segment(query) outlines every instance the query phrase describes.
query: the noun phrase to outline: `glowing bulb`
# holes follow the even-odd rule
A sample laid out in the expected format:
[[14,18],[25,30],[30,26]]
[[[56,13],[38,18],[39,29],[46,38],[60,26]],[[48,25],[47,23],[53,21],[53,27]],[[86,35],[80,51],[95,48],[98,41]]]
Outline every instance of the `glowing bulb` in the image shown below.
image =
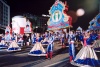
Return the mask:
[[76,13],[77,16],[83,16],[85,12],[84,9],[78,9]]

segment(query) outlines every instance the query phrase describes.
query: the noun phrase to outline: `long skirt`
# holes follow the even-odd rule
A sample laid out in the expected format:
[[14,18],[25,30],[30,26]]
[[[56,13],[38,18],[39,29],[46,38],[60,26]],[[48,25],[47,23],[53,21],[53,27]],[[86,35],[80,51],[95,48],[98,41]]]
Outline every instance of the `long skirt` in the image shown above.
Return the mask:
[[5,44],[4,40],[1,40],[0,44],[0,48],[7,48],[8,47],[6,43]]
[[10,46],[9,46],[7,51],[20,51],[21,49],[16,42],[11,42]]
[[99,66],[100,64],[96,54],[93,48],[92,49],[89,45],[84,47],[83,47],[76,56],[76,57],[73,62],[70,63],[77,66]]
[[40,42],[36,42],[36,43],[31,50],[30,49],[29,55],[36,56],[46,56],[46,52],[41,43]]

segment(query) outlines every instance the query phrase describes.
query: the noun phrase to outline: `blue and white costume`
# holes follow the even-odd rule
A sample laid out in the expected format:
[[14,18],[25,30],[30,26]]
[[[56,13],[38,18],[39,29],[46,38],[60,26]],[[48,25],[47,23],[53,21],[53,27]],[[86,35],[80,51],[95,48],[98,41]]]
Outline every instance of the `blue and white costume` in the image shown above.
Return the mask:
[[45,35],[45,36],[42,42],[43,45],[48,45],[49,44],[48,41],[48,36],[50,35],[46,34]]
[[54,40],[54,36],[50,36],[48,40],[49,44],[47,47],[47,52],[52,52],[53,50],[54,43],[53,45]]
[[35,44],[36,42],[36,37],[33,37],[32,42],[32,44]]
[[68,37],[68,42],[70,45],[70,41],[73,40],[74,42],[75,38],[75,34],[69,34]]
[[75,46],[74,41],[71,41],[69,45],[69,51],[70,59],[70,63],[73,59],[74,61],[75,55]]
[[5,39],[4,36],[1,40],[0,44],[0,48],[7,48],[8,47],[6,43],[5,44]]
[[30,49],[29,55],[36,56],[46,56],[46,52],[41,43],[42,38],[40,36],[37,40],[37,37],[35,41],[36,41],[36,42],[31,50]]
[[5,42],[9,43],[11,41],[11,37],[10,33],[9,33],[5,35]]
[[74,61],[75,55],[75,46],[74,41],[75,43],[75,35],[73,33],[68,35],[69,48],[70,61],[70,63],[73,59]]
[[91,36],[94,42],[95,41],[96,42],[94,46],[94,50],[97,52],[100,52],[100,43],[99,34],[98,36],[95,32],[94,34],[91,34]]
[[98,66],[99,67],[100,64],[95,52],[93,48],[91,48],[91,45],[93,41],[91,37],[87,38],[84,38],[84,46],[79,52],[76,56],[77,57],[73,60],[75,61],[71,63],[74,65],[79,66],[85,66],[83,67],[88,66]]
[[93,33],[91,34],[92,40],[97,40],[98,39],[98,35],[95,33]]
[[60,40],[61,35],[57,32],[55,35],[55,40],[58,41]]
[[54,43],[53,45],[54,40],[54,36],[50,35],[52,36],[49,36],[48,43],[49,43],[47,47],[47,57],[46,55],[47,59],[49,54],[50,56],[50,58],[52,58],[53,50]]
[[21,49],[15,41],[15,38],[13,36],[11,44],[9,45],[11,46],[9,46],[7,51],[20,51]]
[[20,35],[20,39],[19,37],[17,44],[21,46],[23,46],[23,39]]
[[32,44],[35,44],[36,42],[36,35],[34,33],[32,36]]

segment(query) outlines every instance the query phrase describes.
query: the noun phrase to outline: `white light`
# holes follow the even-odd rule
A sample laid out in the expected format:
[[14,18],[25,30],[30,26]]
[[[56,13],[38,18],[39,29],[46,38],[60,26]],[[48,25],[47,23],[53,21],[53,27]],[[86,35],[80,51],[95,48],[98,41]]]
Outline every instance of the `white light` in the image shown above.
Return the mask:
[[50,17],[50,15],[47,15],[47,17]]
[[42,14],[43,17],[50,17],[50,15],[48,15]]
[[35,27],[38,28],[38,26]]
[[47,15],[43,14],[41,15],[45,17]]
[[76,13],[77,16],[83,16],[85,12],[84,9],[78,9]]

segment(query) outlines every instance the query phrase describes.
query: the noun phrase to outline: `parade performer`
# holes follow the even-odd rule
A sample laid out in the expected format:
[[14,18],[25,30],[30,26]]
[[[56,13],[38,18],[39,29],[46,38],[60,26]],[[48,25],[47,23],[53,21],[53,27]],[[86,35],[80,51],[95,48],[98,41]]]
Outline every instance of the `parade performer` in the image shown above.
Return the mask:
[[68,35],[68,44],[69,42],[69,45],[71,40],[75,40],[75,33],[74,35],[73,31],[70,31]]
[[7,44],[8,46],[11,40],[11,35],[8,30],[5,34],[5,41]]
[[58,41],[60,40],[60,36],[59,32],[56,32],[55,35],[55,40]]
[[47,45],[48,43],[48,37],[49,35],[46,31],[44,37],[44,38],[42,42],[43,45]]
[[66,38],[66,36],[65,32],[62,32],[61,36],[61,40],[62,48],[65,48],[65,43],[64,42]]
[[32,44],[33,46],[36,42],[36,33],[33,33],[32,36],[31,40],[32,38]]
[[78,50],[80,50],[82,47],[81,41],[83,41],[83,34],[80,32],[76,32],[76,45]]
[[36,43],[36,37],[35,33],[32,33],[31,35],[32,45]]
[[71,62],[74,60],[75,56],[75,45],[73,40],[72,40],[69,45],[69,49],[70,61]]
[[75,40],[75,35],[72,30],[71,32],[70,30],[68,37],[69,49],[70,61],[70,62],[74,60],[75,56],[75,42],[74,44]]
[[18,45],[15,40],[15,37],[12,37],[12,41],[10,45],[11,46],[9,46],[7,51],[20,51],[21,49]]
[[99,66],[100,64],[96,54],[93,48],[92,47],[94,46],[95,42],[94,43],[93,45],[92,45],[91,45],[93,41],[92,38],[91,38],[89,33],[87,32],[85,32],[84,37],[84,42],[81,42],[83,46],[83,47],[78,53],[76,56],[76,57],[73,62],[70,63],[77,66],[85,66],[83,67],[90,66]]
[[21,46],[23,46],[23,37],[20,35],[17,43]]
[[[93,39],[96,40],[96,43],[95,43],[94,49],[96,52],[100,52],[100,31],[98,31],[98,38],[95,33],[95,37]],[[97,39],[97,40],[96,40]]]
[[31,50],[30,49],[29,55],[36,56],[46,56],[46,52],[41,43],[42,38],[41,38],[39,33],[37,33],[36,36],[36,42]]
[[9,25],[9,23],[5,30],[5,41],[9,46],[9,44],[11,40],[11,29]]
[[27,46],[31,45],[30,44],[30,37],[31,36],[27,35],[26,42]]
[[3,34],[2,37],[0,44],[0,48],[7,48],[8,47],[6,43],[5,42],[5,38]]
[[54,43],[53,45],[54,39],[54,37],[51,33],[49,36],[48,43],[49,43],[47,47],[47,55],[46,57],[47,59],[50,54],[50,60],[52,57],[53,53],[53,49]]
[[93,40],[97,40],[98,38],[98,34],[94,31],[91,35],[91,36]]

